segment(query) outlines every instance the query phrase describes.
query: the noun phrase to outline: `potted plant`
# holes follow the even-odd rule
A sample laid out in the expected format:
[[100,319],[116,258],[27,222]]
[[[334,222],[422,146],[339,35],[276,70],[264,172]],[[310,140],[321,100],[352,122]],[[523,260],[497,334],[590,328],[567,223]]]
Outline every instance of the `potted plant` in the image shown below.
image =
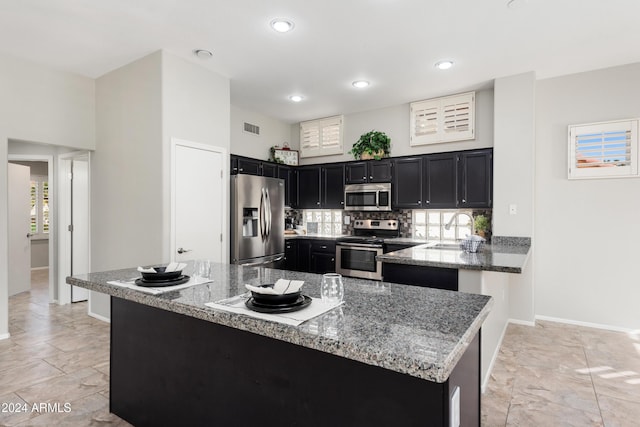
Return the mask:
[[348,153],[353,154],[354,158],[363,160],[372,159],[380,160],[383,157],[388,157],[390,153],[390,138],[383,132],[373,130],[362,135],[357,142],[353,144],[352,148]]
[[486,233],[489,229],[490,226],[489,221],[487,217],[483,215],[478,215],[474,218],[474,222],[476,234],[480,235],[481,237],[485,237]]

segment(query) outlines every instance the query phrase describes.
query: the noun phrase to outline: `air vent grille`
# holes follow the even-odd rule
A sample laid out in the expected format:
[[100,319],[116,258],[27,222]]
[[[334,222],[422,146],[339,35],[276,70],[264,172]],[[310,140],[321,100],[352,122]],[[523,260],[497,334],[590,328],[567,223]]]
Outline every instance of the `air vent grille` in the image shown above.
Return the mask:
[[260,133],[260,127],[256,125],[244,122],[244,131],[255,135],[259,135]]

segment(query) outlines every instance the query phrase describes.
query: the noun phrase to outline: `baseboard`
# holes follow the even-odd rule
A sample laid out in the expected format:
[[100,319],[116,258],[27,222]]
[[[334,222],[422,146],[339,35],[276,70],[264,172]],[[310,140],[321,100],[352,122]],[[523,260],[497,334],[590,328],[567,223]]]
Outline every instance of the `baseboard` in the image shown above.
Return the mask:
[[6,333],[4,334],[0,334],[0,340],[2,340],[10,338],[10,333]]
[[42,270],[49,269],[49,266],[45,266],[41,267],[33,267],[32,266],[31,271],[38,270]]
[[88,314],[89,316],[105,322],[108,323],[110,323],[110,319],[104,316],[89,311]]
[[526,321],[518,319],[509,319],[508,322],[509,323],[520,325],[535,327],[535,321],[531,322],[532,321]]
[[509,323],[509,321],[507,321],[500,336],[499,341],[487,371],[487,373],[481,386],[481,393],[484,394],[487,386],[489,382],[493,368],[497,359],[504,337]]
[[561,323],[573,325],[593,328],[627,333],[634,334],[640,333],[640,331],[628,328],[610,325],[579,321],[575,320],[559,318],[552,317],[548,316],[536,315],[535,318],[539,320]]

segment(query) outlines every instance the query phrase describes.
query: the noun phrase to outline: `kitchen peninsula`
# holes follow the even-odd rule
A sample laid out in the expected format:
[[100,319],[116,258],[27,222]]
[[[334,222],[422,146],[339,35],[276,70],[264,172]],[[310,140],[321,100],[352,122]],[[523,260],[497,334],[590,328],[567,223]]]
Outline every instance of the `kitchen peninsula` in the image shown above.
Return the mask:
[[449,426],[451,416],[460,417],[461,425],[480,425],[480,329],[494,301],[487,296],[348,278],[344,278],[345,304],[296,327],[209,308],[205,304],[245,293],[244,284],[272,283],[281,278],[304,280],[303,294],[319,298],[321,275],[214,263],[211,274],[213,282],[153,295],[107,283],[137,276],[136,269],[128,269],[67,277],[67,283],[111,295],[110,410],[135,425],[350,425],[420,425]]

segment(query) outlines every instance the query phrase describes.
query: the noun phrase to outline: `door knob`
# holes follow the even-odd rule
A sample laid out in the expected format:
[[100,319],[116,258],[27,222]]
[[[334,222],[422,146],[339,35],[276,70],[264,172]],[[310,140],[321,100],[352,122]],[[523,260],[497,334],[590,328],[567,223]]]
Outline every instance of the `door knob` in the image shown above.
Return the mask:
[[181,247],[177,249],[177,253],[180,254],[186,253],[192,251],[191,249],[184,249]]
[[35,235],[32,233],[27,233],[26,236],[28,238],[32,237],[33,236]]

